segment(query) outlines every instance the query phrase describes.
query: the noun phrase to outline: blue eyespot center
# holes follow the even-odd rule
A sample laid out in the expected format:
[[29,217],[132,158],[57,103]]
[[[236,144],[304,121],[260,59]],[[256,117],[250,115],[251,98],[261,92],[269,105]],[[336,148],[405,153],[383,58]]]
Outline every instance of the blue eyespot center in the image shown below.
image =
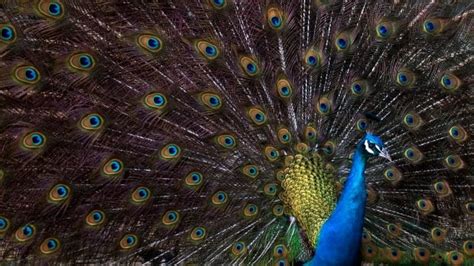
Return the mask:
[[177,148],[174,146],[170,146],[168,149],[169,154],[172,155],[176,155],[177,153]]
[[203,231],[202,229],[197,229],[195,232],[195,233],[198,237],[202,236],[204,232]]
[[210,45],[208,45],[205,49],[206,54],[210,56],[215,56],[217,52],[216,48]]
[[153,37],[150,37],[147,42],[147,46],[152,49],[158,49],[160,46],[160,42],[157,38]]
[[288,96],[290,94],[290,90],[289,88],[285,86],[286,87],[282,87],[280,90],[282,95],[283,94],[284,96]]
[[249,169],[249,173],[251,174],[255,174],[256,173],[256,169],[253,167]]
[[277,27],[281,26],[282,22],[280,18],[276,16],[275,16],[271,18],[272,25],[275,27]]
[[56,16],[57,16],[61,14],[61,6],[59,4],[55,3],[52,3],[50,4],[48,9],[50,14]]
[[263,121],[264,117],[262,114],[258,113],[255,115],[255,119],[259,122]]
[[25,71],[25,76],[27,80],[31,81],[36,80],[38,76],[36,70],[35,70],[32,68],[27,68]]
[[57,246],[57,241],[53,239],[49,239],[51,240],[48,240],[47,245],[47,247],[51,250],[56,248]]
[[90,56],[86,55],[81,55],[79,59],[79,64],[80,62],[81,67],[88,68],[92,66],[92,60]]
[[237,250],[241,250],[243,248],[242,244],[238,243],[236,246],[236,248]]
[[383,25],[381,25],[378,27],[378,31],[381,36],[384,37],[388,36],[388,34],[389,32],[387,27]]
[[229,137],[228,137],[226,138],[225,139],[225,144],[229,145],[233,144],[233,139]]
[[435,30],[435,26],[433,22],[429,21],[425,21],[424,25],[424,29],[428,32],[433,32]]
[[170,221],[174,221],[177,217],[175,213],[170,213],[168,214],[168,218]]
[[364,121],[360,121],[359,124],[360,129],[365,129],[367,127],[367,123]]
[[459,132],[457,128],[452,128],[451,130],[451,134],[455,137],[457,137],[459,134]]
[[256,72],[256,68],[255,64],[251,63],[250,63],[248,64],[247,64],[246,68],[250,73],[254,73]]
[[344,49],[347,48],[347,41],[345,39],[341,38],[340,37],[337,41],[338,46],[340,49]]
[[328,109],[328,105],[324,103],[321,103],[320,106],[320,110],[324,112],[326,112]]
[[289,135],[285,134],[282,136],[282,138],[283,140],[288,141],[289,139]]
[[317,60],[315,56],[309,56],[307,60],[310,65],[315,65],[317,62]]
[[414,117],[411,115],[407,115],[405,118],[406,123],[409,124],[413,124],[414,120]]
[[144,189],[140,189],[138,193],[141,198],[144,198],[148,196],[148,192]]
[[101,220],[102,218],[102,214],[99,212],[97,211],[93,213],[93,218],[95,222],[96,220],[96,222]]
[[398,77],[400,82],[402,83],[406,83],[408,81],[408,77],[404,74],[399,74],[399,75]]
[[209,98],[209,101],[212,106],[217,106],[220,102],[218,98],[214,96],[213,96]]
[[33,134],[31,138],[33,144],[36,145],[41,145],[43,142],[43,137],[41,135],[37,134]]
[[271,157],[276,157],[276,155],[277,155],[275,151],[271,151],[270,154]]
[[214,4],[218,6],[223,6],[225,4],[225,0],[213,0]]
[[126,240],[127,244],[131,245],[135,242],[135,238],[132,236],[128,236]]
[[119,171],[121,167],[119,162],[115,161],[114,160],[111,164],[111,169],[115,172]]
[[0,218],[0,229],[4,229],[6,228],[8,223],[7,223],[6,219],[2,218]]
[[255,210],[255,207],[251,206],[250,208],[249,206],[249,211],[252,212],[256,211]]
[[8,41],[14,38],[14,33],[11,27],[7,26],[3,26],[1,30],[1,36],[2,40]]
[[449,87],[452,83],[451,79],[446,75],[445,76],[444,75],[442,79],[443,85],[445,85],[447,87]]
[[164,98],[162,97],[164,96],[159,95],[155,95],[153,98],[153,102],[158,106],[162,106],[165,102]]
[[200,176],[197,174],[192,174],[192,179],[195,183],[196,182],[200,180]]
[[29,225],[25,226],[24,226],[22,230],[22,233],[26,236],[28,237],[32,235],[33,233],[33,228]]
[[67,194],[67,189],[63,186],[59,186],[57,189],[57,194],[62,197],[66,196]]
[[355,85],[354,83],[353,90],[354,92],[359,93],[363,90],[362,89],[361,85],[356,83]]
[[411,158],[412,157],[414,156],[414,152],[412,150],[408,150],[407,152],[407,156]]

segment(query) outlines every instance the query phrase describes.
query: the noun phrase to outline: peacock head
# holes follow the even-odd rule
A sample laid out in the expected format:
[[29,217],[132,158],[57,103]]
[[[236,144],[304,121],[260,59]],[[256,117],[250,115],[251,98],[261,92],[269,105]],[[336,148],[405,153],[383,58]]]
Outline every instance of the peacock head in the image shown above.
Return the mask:
[[367,132],[358,145],[359,147],[367,157],[379,156],[388,159],[390,162],[391,160],[390,156],[387,150],[384,146],[384,144],[380,137],[377,136],[372,133]]

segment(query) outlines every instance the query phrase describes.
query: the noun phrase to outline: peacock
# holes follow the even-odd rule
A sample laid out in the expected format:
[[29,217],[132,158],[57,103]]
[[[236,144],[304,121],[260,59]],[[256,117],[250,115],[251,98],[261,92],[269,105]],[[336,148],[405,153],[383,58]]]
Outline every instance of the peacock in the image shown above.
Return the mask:
[[61,0],[3,0],[0,5],[0,264],[85,264],[224,265],[474,265],[474,176],[472,170],[474,146],[470,136],[474,129],[474,81],[473,2],[468,0],[258,0],[105,0],[83,1]]

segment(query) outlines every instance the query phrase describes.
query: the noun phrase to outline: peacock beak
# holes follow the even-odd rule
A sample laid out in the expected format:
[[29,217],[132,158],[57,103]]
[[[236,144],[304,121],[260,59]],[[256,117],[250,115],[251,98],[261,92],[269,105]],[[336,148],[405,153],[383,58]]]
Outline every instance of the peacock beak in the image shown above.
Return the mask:
[[384,148],[380,151],[379,156],[384,158],[390,161],[391,163],[392,161],[392,160],[388,152],[385,148]]

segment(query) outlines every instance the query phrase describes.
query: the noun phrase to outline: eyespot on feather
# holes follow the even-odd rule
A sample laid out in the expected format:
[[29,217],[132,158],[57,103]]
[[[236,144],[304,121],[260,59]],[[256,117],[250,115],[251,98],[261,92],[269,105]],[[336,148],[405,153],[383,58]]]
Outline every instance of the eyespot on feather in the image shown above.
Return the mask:
[[443,229],[438,227],[435,227],[431,229],[431,237],[433,242],[438,244],[444,242],[445,239],[447,234],[447,231]]
[[263,110],[258,107],[252,107],[248,109],[247,114],[247,115],[252,122],[257,126],[259,126],[264,125],[267,121],[267,116]]
[[451,265],[457,266],[460,265],[464,265],[464,256],[461,252],[455,251],[451,251],[446,253],[447,262]]
[[474,201],[470,200],[472,201],[468,201],[464,203],[463,208],[466,213],[467,214],[473,216],[474,214]]
[[399,169],[393,166],[389,167],[390,168],[385,169],[384,174],[385,179],[389,181],[392,185],[396,185],[401,179],[402,181],[403,176]]
[[258,176],[259,172],[259,170],[257,166],[252,164],[249,164],[242,167],[241,172],[245,175],[252,178],[256,178]]
[[356,80],[351,83],[350,88],[351,94],[356,97],[363,96],[367,94],[369,86],[368,81],[364,80]]
[[398,28],[396,23],[392,21],[385,19],[383,19],[377,23],[375,27],[376,39],[380,41],[386,40],[394,37]]
[[386,228],[387,228],[388,236],[391,238],[398,238],[400,236],[401,232],[401,228],[399,224],[389,223],[391,224],[388,224]]
[[214,139],[217,144],[222,148],[227,149],[232,149],[236,147],[237,146],[237,142],[234,136],[235,135],[227,134],[221,134],[223,135],[216,136]]
[[417,209],[422,213],[420,214],[427,215],[434,211],[434,207],[431,201],[427,199],[419,199],[416,203],[416,205]]
[[231,253],[235,256],[240,256],[246,253],[247,249],[245,243],[241,241],[234,243],[231,248]]
[[139,46],[140,47],[146,51],[153,54],[159,53],[163,48],[164,46],[163,41],[159,36],[151,34],[142,34],[138,36],[136,41]]
[[218,192],[214,193],[211,199],[212,204],[215,206],[220,206],[225,205],[228,201],[228,195],[226,192],[222,191],[216,191]]
[[52,254],[56,252],[60,249],[61,245],[60,241],[56,238],[51,238],[48,238],[43,241],[40,246],[40,252],[46,255],[48,255]]
[[223,104],[222,100],[220,96],[214,93],[208,92],[203,92],[198,95],[198,102],[202,105],[207,109],[211,111],[217,111],[221,109]]
[[358,120],[357,120],[355,124],[355,127],[357,131],[361,132],[365,132],[367,129],[369,124],[367,120],[368,119],[362,118]]
[[304,137],[307,142],[315,142],[317,140],[317,136],[318,137],[316,128],[311,124],[309,124],[305,127],[304,132]]
[[105,119],[104,118],[104,117],[97,113],[91,113],[82,117],[80,121],[79,126],[83,130],[92,132],[93,131],[97,131],[103,128]]
[[16,41],[17,36],[15,27],[13,25],[9,24],[0,24],[0,42],[4,43],[5,44],[10,44]]
[[423,153],[416,147],[414,146],[410,146],[405,149],[403,154],[404,154],[405,159],[409,162],[413,164],[417,164],[421,162],[424,157]]
[[422,23],[422,31],[426,34],[430,36],[437,36],[444,32],[445,29],[447,25],[446,20],[437,18],[426,18]]
[[448,134],[451,139],[459,144],[461,144],[467,140],[469,135],[468,134],[464,128],[460,125],[454,125],[448,129]]
[[469,257],[473,257],[474,255],[474,241],[472,240],[465,240],[463,244],[463,252]]
[[363,244],[361,250],[362,248],[362,257],[367,261],[372,261],[378,254],[378,247],[374,244],[370,242]]
[[59,183],[61,184],[57,184],[50,189],[48,196],[48,201],[55,204],[62,203],[69,199],[71,195],[71,188],[67,185],[63,184]]
[[319,68],[322,66],[323,58],[322,53],[314,48],[311,48],[306,51],[306,52],[303,59],[304,59],[305,66],[309,68]]
[[163,215],[162,219],[162,223],[167,226],[174,225],[179,222],[180,217],[179,213],[176,211],[174,211],[170,210],[172,211],[168,211]]
[[131,197],[131,202],[138,205],[141,204],[143,204],[148,201],[151,197],[151,192],[149,188],[143,186],[139,186],[141,187],[138,187],[132,192]]
[[451,155],[446,156],[444,160],[443,159],[443,163],[449,170],[456,171],[457,171],[464,168],[465,167],[465,163],[464,162],[459,155],[453,154],[449,154]]
[[3,216],[0,216],[0,236],[3,236],[8,230],[10,226],[10,222],[9,219]]
[[168,100],[166,96],[162,93],[156,92],[152,92],[148,94],[143,98],[143,100],[144,106],[149,109],[151,110],[164,111],[168,105]]
[[287,128],[280,128],[277,133],[278,139],[281,144],[287,144],[291,142],[292,138],[291,134]]
[[278,190],[277,185],[278,184],[273,183],[269,183],[264,186],[264,191],[265,195],[270,196],[275,196]]
[[181,154],[181,149],[178,145],[171,143],[166,145],[161,149],[160,154],[160,158],[163,160],[168,161],[175,160],[179,158]]
[[325,142],[322,147],[323,154],[326,156],[333,156],[335,154],[336,148],[336,143],[334,141],[330,140],[329,140]]
[[137,246],[138,242],[138,238],[137,235],[129,233],[130,234],[125,234],[120,240],[119,245],[122,250],[129,250]]
[[349,50],[353,42],[352,38],[349,33],[345,32],[338,33],[334,41],[334,45],[336,46],[337,50],[341,52]]
[[260,71],[260,66],[258,61],[255,59],[251,57],[247,56],[242,56],[239,58],[239,62],[240,66],[245,74],[249,77],[255,77],[259,75],[261,70]]
[[189,187],[195,189],[199,188],[203,181],[203,177],[202,173],[195,171],[191,171],[193,172],[188,173],[186,177],[185,178],[185,184]]
[[230,4],[230,0],[208,0],[211,7],[216,10],[220,10],[224,9]]
[[448,72],[446,72],[442,74],[439,81],[442,89],[446,92],[450,93],[454,93],[458,91],[462,84],[462,82],[457,76],[452,73]]
[[106,177],[116,177],[121,175],[124,171],[124,165],[122,161],[118,159],[112,158],[114,159],[109,159],[102,167],[102,175],[104,175]]
[[258,214],[259,210],[258,206],[254,204],[248,203],[244,208],[243,213],[245,217],[254,217]]
[[274,30],[280,30],[285,26],[286,20],[283,12],[280,8],[274,7],[270,7],[267,11],[267,22],[270,27]]
[[40,0],[36,6],[39,13],[41,15],[51,19],[56,19],[54,20],[60,19],[64,17],[64,6],[61,1],[57,0],[52,1],[50,0]]
[[327,115],[331,113],[333,110],[333,103],[328,97],[324,96],[317,99],[316,104],[316,109],[320,115]]
[[267,146],[264,148],[264,152],[265,156],[270,162],[274,162],[278,160],[279,158],[280,153],[279,152],[275,147],[271,146]]
[[35,236],[36,232],[36,228],[34,225],[30,224],[27,224],[17,229],[15,233],[15,239],[20,242],[24,242],[29,240],[33,238]]
[[411,111],[410,111],[403,116],[403,124],[408,130],[415,131],[419,129],[423,125],[423,121],[421,117],[420,117],[418,113]]
[[417,247],[413,249],[413,257],[414,257],[416,262],[422,263],[425,264],[429,262],[431,254],[429,250],[425,248],[421,247]]
[[37,68],[31,65],[23,65],[16,67],[13,72],[13,79],[23,84],[30,85],[34,85],[38,83],[41,79],[41,75]]
[[447,181],[443,180],[436,182],[433,184],[433,188],[435,192],[438,197],[443,198],[448,196],[452,194],[452,192],[449,185]]
[[90,72],[95,68],[96,64],[95,58],[90,54],[88,53],[83,52],[79,52],[79,53],[72,54],[69,58],[68,63],[72,70],[82,72]]
[[293,87],[288,79],[284,78],[281,78],[277,80],[276,84],[276,88],[277,94],[279,98],[285,101],[290,100],[293,95]]
[[402,69],[398,70],[395,76],[395,80],[398,85],[403,88],[413,88],[416,83],[416,76],[413,71],[410,70],[406,68],[400,68]]
[[273,256],[276,257],[286,257],[288,254],[288,248],[283,244],[278,244],[274,246],[273,251]]
[[21,144],[22,148],[26,149],[27,150],[35,150],[43,148],[46,143],[47,139],[45,135],[42,133],[38,131],[33,131],[28,133],[22,137]]
[[86,224],[90,226],[95,227],[101,225],[105,222],[106,216],[104,212],[96,209],[97,210],[92,210],[92,211],[88,213],[85,219]]
[[196,40],[194,44],[195,49],[201,57],[202,57],[207,60],[212,61],[216,59],[220,56],[220,50],[217,45],[208,41],[204,40]]
[[193,241],[198,241],[202,240],[206,238],[206,229],[204,227],[200,226],[194,228],[193,229],[190,236]]
[[277,204],[273,206],[272,211],[273,214],[278,217],[282,216],[284,213],[284,209],[283,205]]
[[390,262],[395,263],[399,262],[400,261],[402,256],[402,252],[398,248],[394,247],[387,247],[385,250],[385,256]]

